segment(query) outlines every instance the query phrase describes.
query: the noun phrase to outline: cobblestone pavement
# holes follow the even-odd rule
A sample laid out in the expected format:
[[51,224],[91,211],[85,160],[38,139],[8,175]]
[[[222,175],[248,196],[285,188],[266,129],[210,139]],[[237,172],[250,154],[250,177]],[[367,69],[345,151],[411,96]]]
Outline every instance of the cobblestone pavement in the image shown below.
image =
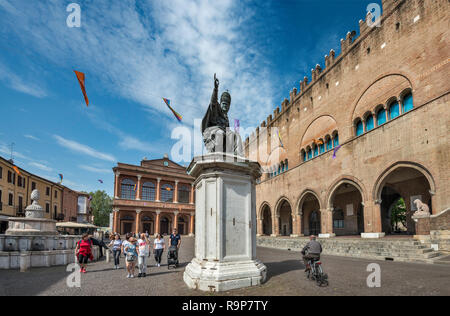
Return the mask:
[[[322,260],[324,269],[329,276],[330,286],[320,288],[313,282],[306,280],[303,270],[305,266],[299,261],[300,253],[274,249],[258,248],[257,257],[265,263],[268,268],[268,280],[263,286],[247,289],[242,289],[213,295],[243,295],[256,296],[279,295],[410,295],[450,295],[450,266],[364,260],[343,257],[323,256]],[[0,295],[111,295],[116,296],[137,294],[154,296],[167,295],[194,296],[211,294],[188,290],[183,281],[183,274],[184,268],[193,257],[194,242],[192,238],[184,238],[180,256],[182,267],[168,270],[166,265],[159,268],[154,266],[154,259],[150,257],[147,279],[127,279],[125,270],[112,270],[113,264],[105,261],[89,264],[88,273],[82,276],[81,288],[67,288],[66,279],[69,274],[64,267],[42,268],[36,268],[26,273],[21,273],[17,271],[0,271]],[[368,288],[365,282],[370,272],[366,272],[367,264],[377,262],[381,267],[381,288]],[[164,253],[163,258],[163,265],[166,261]]]

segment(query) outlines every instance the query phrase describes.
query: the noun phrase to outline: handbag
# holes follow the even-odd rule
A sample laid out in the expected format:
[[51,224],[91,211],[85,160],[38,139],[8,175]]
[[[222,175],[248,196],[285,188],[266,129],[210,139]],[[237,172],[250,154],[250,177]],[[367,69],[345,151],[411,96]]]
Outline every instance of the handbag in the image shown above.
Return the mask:
[[133,254],[127,254],[126,259],[128,262],[134,262],[135,260],[135,255]]

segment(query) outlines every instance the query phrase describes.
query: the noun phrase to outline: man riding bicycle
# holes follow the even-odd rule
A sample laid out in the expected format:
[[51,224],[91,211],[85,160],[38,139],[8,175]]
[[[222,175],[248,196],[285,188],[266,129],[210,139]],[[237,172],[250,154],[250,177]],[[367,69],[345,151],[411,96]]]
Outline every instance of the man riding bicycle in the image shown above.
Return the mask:
[[303,258],[305,266],[305,271],[307,271],[311,269],[308,262],[311,260],[317,261],[320,260],[320,255],[322,252],[322,248],[321,244],[317,241],[316,240],[316,236],[312,235],[310,237],[310,242],[305,246],[301,252],[303,254]]

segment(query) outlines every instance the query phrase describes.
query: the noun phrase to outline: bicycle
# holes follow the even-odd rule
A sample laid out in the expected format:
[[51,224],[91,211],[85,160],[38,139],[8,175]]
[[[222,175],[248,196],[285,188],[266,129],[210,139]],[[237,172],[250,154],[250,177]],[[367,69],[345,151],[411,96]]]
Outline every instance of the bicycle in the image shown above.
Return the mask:
[[324,273],[322,267],[322,263],[318,260],[309,260],[307,265],[311,268],[306,271],[305,271],[307,279],[314,281],[316,281],[317,286],[328,286],[329,284],[328,279],[328,275]]

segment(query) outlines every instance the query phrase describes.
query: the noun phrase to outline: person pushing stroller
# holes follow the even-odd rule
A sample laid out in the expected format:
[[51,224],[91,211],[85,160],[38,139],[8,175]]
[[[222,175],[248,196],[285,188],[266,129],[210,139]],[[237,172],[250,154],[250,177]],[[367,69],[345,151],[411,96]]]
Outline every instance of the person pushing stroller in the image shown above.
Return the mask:
[[173,265],[178,266],[179,262],[178,258],[178,254],[181,243],[181,237],[178,233],[176,227],[175,229],[174,227],[173,232],[170,236],[170,247],[168,253],[168,266]]

